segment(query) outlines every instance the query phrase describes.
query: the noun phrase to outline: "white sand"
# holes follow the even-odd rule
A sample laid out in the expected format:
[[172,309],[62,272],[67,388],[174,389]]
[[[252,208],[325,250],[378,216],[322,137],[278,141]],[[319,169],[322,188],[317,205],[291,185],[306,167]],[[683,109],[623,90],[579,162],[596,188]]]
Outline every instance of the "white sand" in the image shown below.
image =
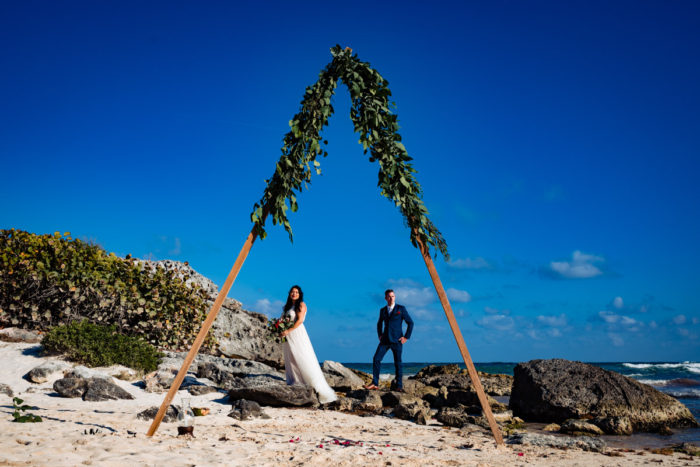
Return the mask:
[[[148,393],[125,381],[113,380],[134,396],[134,400],[93,402],[57,397],[51,386],[60,374],[44,384],[32,384],[21,378],[24,374],[47,359],[31,353],[38,345],[0,342],[0,383],[8,384],[17,396],[40,409],[32,412],[44,419],[43,423],[12,423],[12,402],[8,396],[0,393],[0,465],[45,465],[50,466],[97,465],[359,465],[483,465],[506,466],[527,464],[560,466],[623,465],[697,465],[697,460],[681,454],[669,456],[632,452],[616,457],[576,450],[562,450],[515,445],[497,448],[489,432],[446,428],[433,421],[433,425],[421,426],[411,422],[383,417],[362,417],[330,411],[307,409],[263,408],[271,418],[239,421],[226,416],[230,409],[221,392],[192,398],[192,407],[210,407],[211,414],[196,418],[195,439],[177,437],[176,423],[162,423],[152,439],[145,435],[151,422],[136,419],[136,414],[163,401],[164,395]],[[91,429],[100,431],[96,434],[84,434]],[[351,441],[351,446],[342,446],[343,441]]]

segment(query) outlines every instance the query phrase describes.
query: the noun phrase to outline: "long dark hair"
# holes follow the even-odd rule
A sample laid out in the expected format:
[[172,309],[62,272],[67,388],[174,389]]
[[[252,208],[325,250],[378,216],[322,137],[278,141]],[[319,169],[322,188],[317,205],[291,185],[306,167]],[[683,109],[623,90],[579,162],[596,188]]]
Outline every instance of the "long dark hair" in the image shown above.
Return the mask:
[[[285,312],[294,307],[295,312],[299,312],[299,308],[304,299],[303,290],[297,285],[293,285],[290,289],[288,293],[287,301],[284,307]],[[296,288],[299,292],[299,298],[295,301],[290,298],[291,291]]]

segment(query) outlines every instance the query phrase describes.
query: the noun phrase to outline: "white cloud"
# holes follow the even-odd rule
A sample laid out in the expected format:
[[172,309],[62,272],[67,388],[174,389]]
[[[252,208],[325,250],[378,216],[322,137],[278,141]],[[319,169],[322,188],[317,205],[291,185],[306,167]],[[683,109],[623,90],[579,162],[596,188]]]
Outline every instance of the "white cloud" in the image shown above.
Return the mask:
[[266,298],[255,301],[257,302],[250,308],[254,311],[264,314],[271,317],[276,317],[281,315],[285,303],[279,300],[271,301]]
[[514,319],[510,317],[505,315],[489,315],[485,316],[476,322],[476,324],[482,327],[499,331],[505,331],[512,330],[515,324]]
[[608,333],[608,336],[611,340],[613,345],[617,347],[623,346],[624,345],[624,341],[622,337],[618,334],[614,333]]
[[597,314],[604,322],[608,324],[609,329],[621,330],[621,328],[627,331],[638,332],[644,325],[644,323],[628,316],[617,314],[611,311],[601,311]]
[[685,324],[687,320],[685,315],[681,315],[683,314],[673,317],[673,320],[674,324],[680,325]]
[[423,321],[430,321],[438,319],[436,313],[430,310],[423,308],[417,308],[415,309],[411,309],[409,313],[411,316]]
[[618,309],[620,309],[624,307],[624,303],[622,297],[618,296],[613,299],[613,306]]
[[484,312],[491,315],[498,314],[508,315],[510,314],[510,310],[500,310],[490,307],[486,306],[488,307],[484,307]]
[[487,269],[493,269],[492,265],[485,260],[485,259],[481,257],[473,258],[468,258],[458,259],[454,261],[450,261],[447,265],[459,269],[470,269],[474,270]]
[[602,274],[602,272],[594,263],[604,262],[604,258],[597,256],[586,254],[576,249],[572,255],[572,260],[568,262],[550,262],[550,269],[554,272],[566,278],[574,279],[581,278],[591,278]]
[[567,318],[565,314],[562,314],[558,316],[553,316],[551,315],[547,316],[543,315],[537,316],[537,322],[543,325],[554,327],[561,327],[566,326],[567,322]]
[[472,298],[470,294],[466,291],[453,288],[449,288],[445,291],[448,297],[451,301],[462,303],[470,302]]

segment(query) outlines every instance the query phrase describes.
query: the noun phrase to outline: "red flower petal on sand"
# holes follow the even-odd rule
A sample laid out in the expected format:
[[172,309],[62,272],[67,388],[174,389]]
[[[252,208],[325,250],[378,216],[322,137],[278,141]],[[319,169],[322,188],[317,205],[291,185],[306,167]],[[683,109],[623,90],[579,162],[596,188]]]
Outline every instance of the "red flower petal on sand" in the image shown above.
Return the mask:
[[524,453],[523,452],[519,452],[518,455],[519,456],[524,456]]
[[385,447],[389,447],[390,445],[391,444],[386,444]]
[[380,455],[384,454],[380,451],[377,453]]
[[323,444],[319,444],[318,448],[319,446],[319,448],[323,448]]

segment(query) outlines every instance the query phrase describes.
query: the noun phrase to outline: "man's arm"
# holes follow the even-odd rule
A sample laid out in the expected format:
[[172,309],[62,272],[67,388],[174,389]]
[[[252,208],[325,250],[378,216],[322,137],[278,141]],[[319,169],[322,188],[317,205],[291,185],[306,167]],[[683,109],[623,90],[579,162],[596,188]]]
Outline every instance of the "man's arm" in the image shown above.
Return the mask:
[[404,311],[402,314],[404,320],[407,324],[407,329],[405,334],[404,335],[405,339],[410,339],[413,330],[414,324],[414,323],[406,309],[404,307]]
[[382,325],[383,320],[382,319],[382,312],[380,308],[379,318],[377,324],[377,330],[378,338],[381,339],[382,333],[383,332]]

